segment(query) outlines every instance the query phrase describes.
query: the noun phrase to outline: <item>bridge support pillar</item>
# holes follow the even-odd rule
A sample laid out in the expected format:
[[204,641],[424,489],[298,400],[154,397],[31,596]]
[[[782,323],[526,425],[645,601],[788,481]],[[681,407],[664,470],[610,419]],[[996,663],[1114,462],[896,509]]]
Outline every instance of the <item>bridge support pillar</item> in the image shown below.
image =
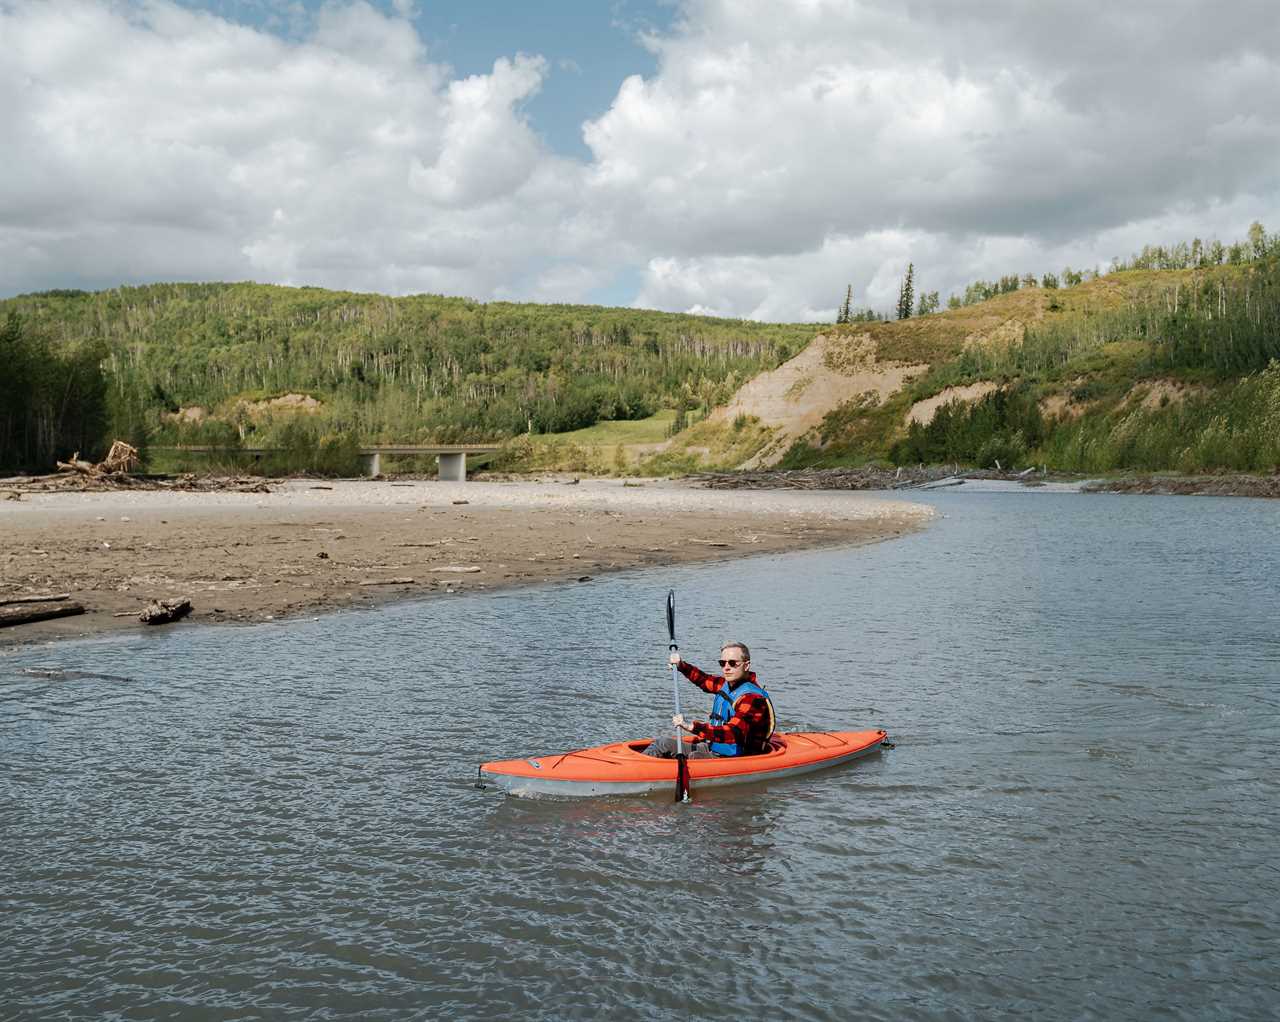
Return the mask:
[[438,481],[464,482],[466,478],[466,455],[464,451],[455,453],[442,453],[437,456],[438,464]]
[[366,455],[368,467],[368,475],[373,478],[381,474],[381,452],[374,451]]

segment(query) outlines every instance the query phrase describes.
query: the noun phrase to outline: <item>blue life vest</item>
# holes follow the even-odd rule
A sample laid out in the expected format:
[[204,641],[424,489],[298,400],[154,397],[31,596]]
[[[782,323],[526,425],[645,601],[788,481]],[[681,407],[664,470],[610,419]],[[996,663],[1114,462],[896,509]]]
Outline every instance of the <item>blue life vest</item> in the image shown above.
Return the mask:
[[[752,681],[742,681],[735,690],[730,688],[726,680],[714,697],[710,719],[712,725],[724,725],[732,718],[736,702],[746,694],[756,694],[764,697],[768,706],[769,722],[768,732],[764,737],[765,743],[773,733],[776,721],[773,705],[767,691]],[[737,743],[727,742],[712,742],[709,747],[713,753],[720,756],[734,756],[746,754]]]

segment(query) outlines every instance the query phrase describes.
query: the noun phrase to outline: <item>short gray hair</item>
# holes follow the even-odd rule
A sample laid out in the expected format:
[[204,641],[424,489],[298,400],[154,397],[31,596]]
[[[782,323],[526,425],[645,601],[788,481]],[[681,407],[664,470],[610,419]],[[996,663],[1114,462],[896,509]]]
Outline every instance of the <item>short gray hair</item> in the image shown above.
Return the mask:
[[745,643],[734,641],[723,643],[720,652],[723,653],[726,649],[733,648],[739,648],[742,652],[742,660],[749,661],[751,657],[749,649]]

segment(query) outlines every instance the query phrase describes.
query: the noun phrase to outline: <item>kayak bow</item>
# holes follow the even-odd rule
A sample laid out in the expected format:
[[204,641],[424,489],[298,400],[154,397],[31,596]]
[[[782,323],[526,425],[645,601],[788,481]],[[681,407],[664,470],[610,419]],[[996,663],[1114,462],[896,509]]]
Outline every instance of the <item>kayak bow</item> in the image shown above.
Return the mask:
[[[479,768],[479,785],[493,784],[516,796],[549,795],[576,797],[618,794],[643,794],[660,790],[670,791],[676,779],[677,760],[642,755],[649,742],[648,738],[531,758],[485,762]],[[857,732],[799,732],[773,735],[769,752],[750,756],[687,760],[691,780],[701,787],[757,782],[798,775],[834,766],[878,752],[887,735],[882,729]]]

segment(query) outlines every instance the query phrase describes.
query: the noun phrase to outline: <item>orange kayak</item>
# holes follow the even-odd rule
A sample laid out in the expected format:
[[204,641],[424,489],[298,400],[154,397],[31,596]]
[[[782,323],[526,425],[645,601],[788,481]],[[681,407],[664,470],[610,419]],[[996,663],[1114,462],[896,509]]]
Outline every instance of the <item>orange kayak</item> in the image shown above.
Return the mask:
[[[650,740],[642,739],[538,757],[487,762],[479,766],[479,786],[494,785],[513,795],[593,796],[615,794],[636,794],[672,790],[676,777],[677,761],[642,755]],[[802,732],[774,734],[769,752],[751,756],[687,760],[692,791],[713,786],[757,782],[798,775],[834,766],[877,752],[888,737],[883,729],[854,732]]]

